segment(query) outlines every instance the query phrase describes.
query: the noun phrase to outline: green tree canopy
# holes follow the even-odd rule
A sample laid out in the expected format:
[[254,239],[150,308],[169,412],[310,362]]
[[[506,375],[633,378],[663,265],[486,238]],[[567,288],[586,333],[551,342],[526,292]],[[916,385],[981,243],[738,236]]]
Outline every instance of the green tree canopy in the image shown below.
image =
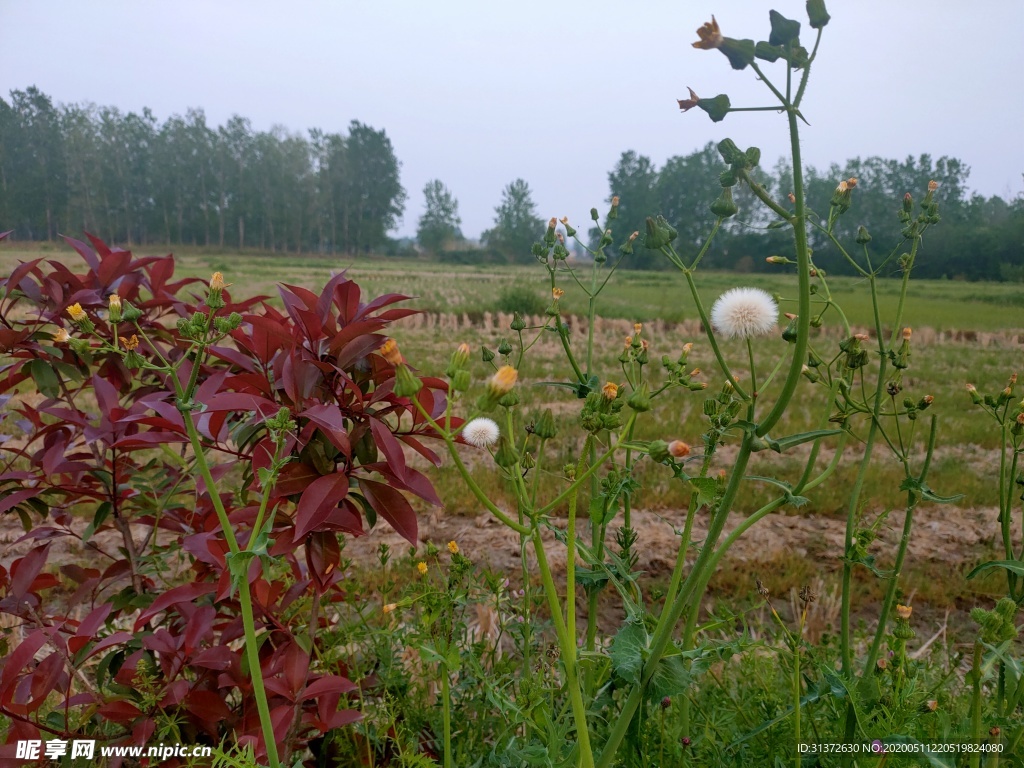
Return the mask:
[[462,239],[462,234],[459,228],[461,221],[458,212],[458,202],[449,189],[438,178],[428,182],[423,189],[425,200],[425,211],[418,221],[417,238],[420,246],[433,253],[441,251],[445,246]]
[[531,259],[531,247],[543,234],[544,223],[537,215],[530,188],[525,180],[518,178],[504,188],[501,203],[495,210],[496,215],[494,227],[483,234],[483,243],[514,262],[522,262]]

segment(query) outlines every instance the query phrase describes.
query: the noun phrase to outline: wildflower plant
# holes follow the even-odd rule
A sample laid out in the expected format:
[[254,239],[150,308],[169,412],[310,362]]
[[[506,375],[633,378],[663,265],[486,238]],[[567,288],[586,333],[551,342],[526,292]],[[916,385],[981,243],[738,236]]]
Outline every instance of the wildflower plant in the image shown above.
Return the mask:
[[[694,725],[686,694],[699,673],[703,649],[697,643],[702,595],[732,544],[772,511],[803,506],[815,489],[836,473],[849,446],[860,446],[843,550],[839,673],[820,668],[813,688],[803,664],[801,630],[788,634],[792,657],[792,753],[800,765],[801,703],[825,690],[846,691],[844,726],[835,736],[850,742],[876,735],[864,713],[879,701],[877,673],[890,621],[897,616],[895,648],[906,647],[899,582],[918,505],[953,501],[934,492],[927,482],[938,431],[929,393],[905,393],[904,373],[910,365],[912,332],[903,319],[910,277],[927,231],[940,220],[932,183],[918,202],[909,190],[893,207],[903,227],[900,239],[877,252],[863,227],[853,244],[838,240],[835,223],[855,209],[857,179],[839,180],[827,210],[813,210],[806,199],[800,150],[803,97],[829,15],[822,0],[810,0],[806,7],[814,41],[810,50],[801,43],[802,24],[772,10],[767,41],[726,37],[715,18],[700,28],[695,48],[721,51],[733,69],[750,71],[766,86],[770,104],[734,107],[727,94],[704,100],[693,92],[678,104],[684,112],[697,106],[718,123],[737,111],[782,112],[789,130],[794,190],[779,201],[759,179],[760,149],[720,141],[722,195],[708,203],[718,219],[696,255],[687,259],[676,249],[677,229],[661,215],[647,218],[645,230],[616,245],[607,223],[616,218],[620,200],[614,196],[603,222],[594,208],[595,243],[584,243],[569,218],[553,219],[532,252],[547,275],[551,299],[543,324],[529,327],[518,313],[496,351],[484,346],[482,359],[494,372],[477,402],[453,396],[443,417],[419,411],[442,436],[469,490],[533,552],[537,571],[524,559],[524,580],[539,577],[559,646],[564,692],[575,736],[565,760],[585,768],[618,764],[624,745],[636,742],[649,710],[666,696],[680,695],[679,715],[688,744]],[[626,340],[615,373],[596,371],[594,329],[599,297],[638,246],[659,253],[683,273],[707,337],[674,353],[658,355],[640,323]],[[738,213],[734,191],[741,186],[774,217],[768,227],[792,233],[793,255],[772,257],[769,262],[793,272],[792,289],[780,296],[741,286],[723,293],[708,312],[696,287],[700,267],[724,224]],[[631,525],[631,507],[643,491],[631,475],[638,461],[662,463],[691,493],[675,566],[659,602],[646,595],[635,571],[637,536]],[[556,337],[564,353],[569,380],[543,383],[577,399],[579,438],[557,434],[547,414],[530,422],[522,414],[517,390],[529,377],[529,352],[544,335]],[[871,546],[883,517],[865,519],[864,481],[883,445],[903,469],[903,533],[889,569],[881,569]],[[852,329],[809,245],[811,231],[864,278],[875,311],[870,334]],[[642,420],[656,420],[659,401],[669,390],[684,390],[701,399],[708,429],[700,436],[666,434],[663,440],[637,441],[634,428]],[[455,413],[474,425],[484,412],[501,428],[493,463],[512,493],[516,509],[507,513],[485,494],[464,460],[459,443],[480,446],[497,441],[498,430],[452,426]],[[861,659],[856,657],[852,616],[856,575],[880,579],[884,596],[876,625]],[[806,445],[802,470],[790,478],[749,472],[762,452],[786,453]],[[607,646],[598,636],[598,596],[611,588],[619,598],[626,620]],[[564,306],[567,283],[573,283],[586,297],[585,338],[574,340]],[[817,407],[816,428],[796,434],[778,434],[779,425],[799,394],[802,409]],[[878,295],[878,279],[894,270],[901,276],[896,314],[883,323]],[[741,511],[739,502],[749,484],[764,484],[778,493],[755,511]],[[698,343],[706,343],[717,364],[716,372],[694,369],[687,358]],[[552,531],[566,562],[564,578],[553,572],[543,531]],[[572,238],[591,256],[589,267],[571,262],[564,238]],[[465,391],[467,362],[448,369],[450,389]],[[562,486],[549,496],[541,495],[540,475],[561,475]],[[704,541],[692,540],[694,519],[703,510],[710,518]],[[731,443],[735,452],[726,471],[712,468],[721,447]],[[574,459],[559,466],[552,463],[551,448],[561,440]],[[762,352],[771,350],[776,361],[766,370],[757,370],[754,341]],[[841,341],[816,332],[827,322],[839,325]],[[621,510],[623,525],[612,537],[609,526]],[[744,344],[746,354],[734,360],[735,341]],[[740,522],[725,536],[726,521],[737,515]],[[786,325],[779,329],[779,305],[786,309]],[[907,664],[900,664],[900,685],[906,686]],[[586,627],[577,627],[577,613],[586,615]]]

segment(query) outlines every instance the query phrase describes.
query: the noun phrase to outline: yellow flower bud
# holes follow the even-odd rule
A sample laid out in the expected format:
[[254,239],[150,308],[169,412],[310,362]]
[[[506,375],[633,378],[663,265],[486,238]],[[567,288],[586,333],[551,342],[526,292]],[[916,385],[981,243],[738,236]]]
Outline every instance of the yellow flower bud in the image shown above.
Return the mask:
[[397,343],[394,339],[389,338],[384,343],[380,349],[381,355],[390,363],[395,366],[402,363],[403,359]]
[[225,283],[222,272],[213,272],[209,285],[211,291],[221,291],[232,285]]
[[518,376],[518,371],[512,366],[505,365],[498,369],[491,378],[488,384],[488,389],[492,396],[499,398],[512,390],[516,383]]
[[70,341],[71,337],[68,331],[64,328],[60,328],[53,336],[53,341],[57,343],[66,343]]
[[611,382],[607,382],[602,388],[602,394],[605,399],[610,401],[616,399],[618,392],[618,386]]

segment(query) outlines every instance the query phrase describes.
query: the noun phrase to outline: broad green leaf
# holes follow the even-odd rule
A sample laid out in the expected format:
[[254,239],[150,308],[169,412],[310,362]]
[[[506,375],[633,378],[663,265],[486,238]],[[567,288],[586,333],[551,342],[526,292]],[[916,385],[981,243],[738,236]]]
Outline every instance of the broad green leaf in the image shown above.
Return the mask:
[[613,669],[618,676],[627,682],[637,685],[641,682],[641,675],[647,655],[648,645],[648,633],[641,622],[630,622],[621,627],[613,639],[609,654]]
[[49,398],[56,398],[59,394],[59,381],[56,372],[52,366],[42,359],[34,359],[28,365],[28,373],[35,383],[38,390],[45,396]]

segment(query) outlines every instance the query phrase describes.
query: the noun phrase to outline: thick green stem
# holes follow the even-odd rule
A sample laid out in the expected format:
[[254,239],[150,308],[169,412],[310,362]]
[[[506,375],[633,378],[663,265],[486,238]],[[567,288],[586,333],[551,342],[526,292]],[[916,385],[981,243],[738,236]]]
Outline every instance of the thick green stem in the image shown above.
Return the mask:
[[641,684],[633,687],[623,705],[619,716],[602,751],[597,768],[609,768],[632,720],[641,704],[645,689],[653,676],[671,640],[674,629],[682,613],[697,591],[697,587],[704,575],[713,556],[715,545],[723,529],[742,482],[751,451],[751,436],[745,435],[734,464],[731,477],[712,520],[699,556],[672,604],[666,606],[665,611],[652,638],[647,661],[644,666]]
[[542,580],[559,643],[562,662],[566,672],[566,684],[577,732],[577,742],[580,752],[578,768],[594,768],[594,759],[590,743],[586,712],[579,682],[575,638],[569,636],[567,627],[563,619],[561,608],[539,530],[534,530],[532,537]]

